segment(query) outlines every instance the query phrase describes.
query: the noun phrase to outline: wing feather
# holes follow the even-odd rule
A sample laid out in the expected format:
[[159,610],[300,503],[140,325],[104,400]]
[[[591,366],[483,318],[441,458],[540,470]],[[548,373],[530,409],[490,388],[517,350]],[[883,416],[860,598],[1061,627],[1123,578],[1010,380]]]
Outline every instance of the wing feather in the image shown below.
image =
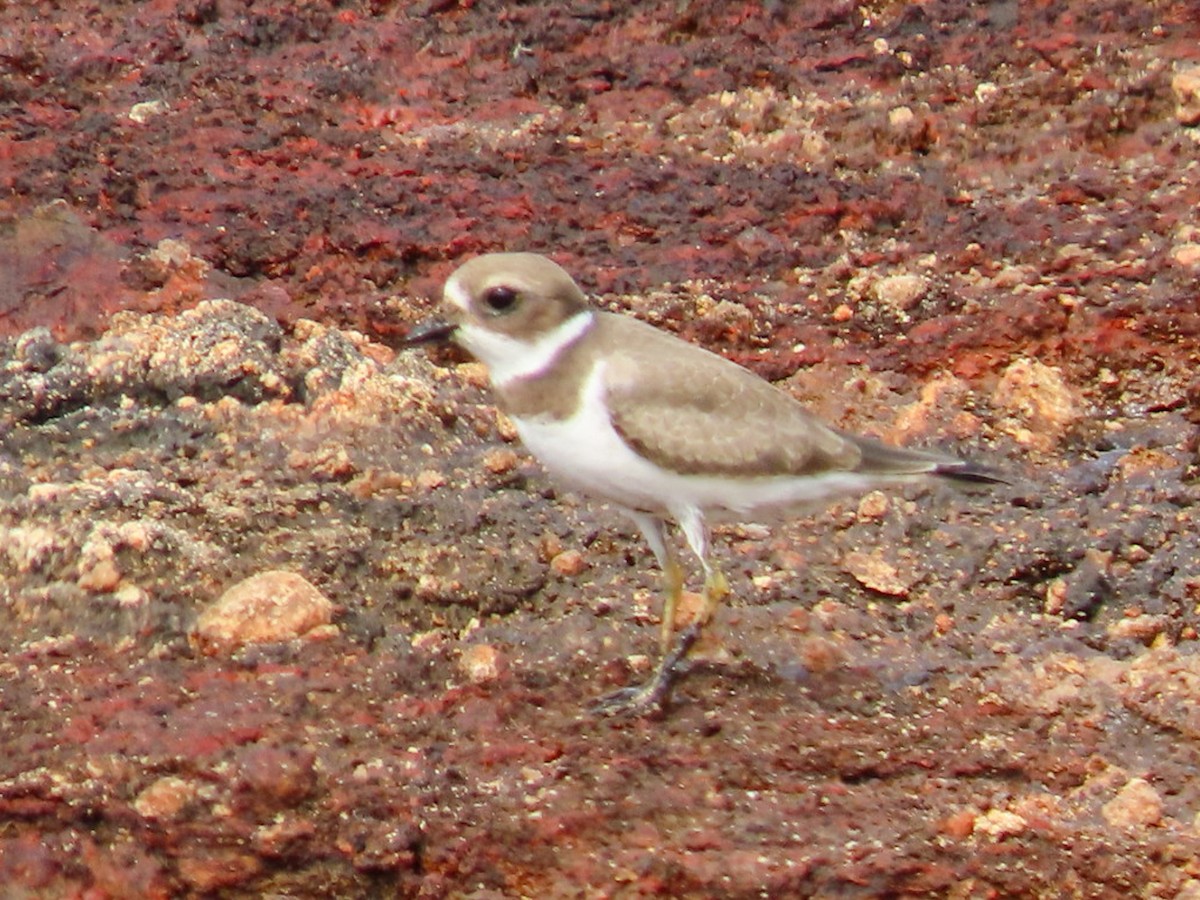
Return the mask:
[[751,474],[763,477],[812,474],[826,471],[855,469],[863,455],[854,440],[820,423],[794,399],[736,364],[632,319],[605,314],[598,322],[610,351],[605,372],[607,396],[615,429],[633,449],[665,468],[697,475]]

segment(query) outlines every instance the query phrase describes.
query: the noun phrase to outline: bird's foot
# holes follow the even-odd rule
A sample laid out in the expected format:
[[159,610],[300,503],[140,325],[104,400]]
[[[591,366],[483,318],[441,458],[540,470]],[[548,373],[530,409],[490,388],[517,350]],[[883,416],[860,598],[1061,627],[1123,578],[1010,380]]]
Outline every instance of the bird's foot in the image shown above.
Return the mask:
[[594,714],[610,716],[619,715],[644,715],[661,712],[665,707],[676,684],[688,671],[687,656],[700,634],[700,625],[692,625],[680,632],[676,645],[662,660],[652,677],[643,684],[631,686],[606,695],[593,703],[588,710]]

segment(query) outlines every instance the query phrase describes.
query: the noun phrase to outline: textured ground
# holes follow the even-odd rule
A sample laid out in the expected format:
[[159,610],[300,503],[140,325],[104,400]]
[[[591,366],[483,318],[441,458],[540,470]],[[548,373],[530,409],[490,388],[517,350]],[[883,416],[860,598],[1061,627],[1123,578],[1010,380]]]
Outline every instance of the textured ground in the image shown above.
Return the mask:
[[[517,896],[1200,897],[1200,654],[1200,412],[1200,75],[1200,5],[1194,2],[656,3],[264,3],[192,2],[0,7],[0,392],[0,897]],[[1014,485],[975,496],[921,491],[856,498],[780,528],[728,527],[717,540],[736,594],[701,662],[661,721],[592,718],[588,699],[646,675],[658,635],[656,577],[649,555],[620,517],[549,484],[490,405],[480,368],[452,354],[394,353],[388,345],[431,310],[443,277],[475,252],[520,248],[553,253],[605,307],[630,312],[750,366],[837,424],[903,443],[948,447],[1014,473]],[[263,572],[266,589],[230,598],[227,588]]]

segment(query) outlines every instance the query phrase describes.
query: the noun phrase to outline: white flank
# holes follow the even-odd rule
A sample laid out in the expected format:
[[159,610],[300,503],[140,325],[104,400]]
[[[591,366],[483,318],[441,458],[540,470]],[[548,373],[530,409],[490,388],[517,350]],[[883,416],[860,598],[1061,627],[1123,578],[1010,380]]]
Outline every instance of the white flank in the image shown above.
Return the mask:
[[[501,388],[516,380],[540,375],[553,364],[562,350],[583,335],[592,324],[595,316],[585,309],[546,332],[528,341],[502,334],[481,325],[465,322],[458,327],[455,339],[476,358],[487,366],[492,383]],[[449,288],[446,293],[451,302],[459,303],[457,292]]]
[[590,374],[582,392],[580,409],[569,419],[554,421],[534,417],[513,419],[524,444],[551,473],[580,490],[625,507],[688,522],[696,520],[696,515],[717,519],[752,521],[771,519],[827,498],[867,489],[888,479],[843,472],[807,476],[731,477],[683,474],[662,468],[633,451],[613,429],[605,395],[604,363],[600,361]]

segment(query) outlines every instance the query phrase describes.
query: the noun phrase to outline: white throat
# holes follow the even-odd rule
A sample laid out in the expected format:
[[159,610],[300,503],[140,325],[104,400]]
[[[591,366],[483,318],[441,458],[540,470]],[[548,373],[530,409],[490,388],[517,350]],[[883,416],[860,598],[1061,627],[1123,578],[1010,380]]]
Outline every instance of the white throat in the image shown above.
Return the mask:
[[523,340],[499,333],[477,324],[465,323],[459,326],[456,332],[456,340],[488,368],[491,381],[497,387],[502,388],[515,381],[543,374],[553,365],[562,351],[585,333],[595,320],[592,310],[582,310],[549,331],[541,334],[530,340]]

